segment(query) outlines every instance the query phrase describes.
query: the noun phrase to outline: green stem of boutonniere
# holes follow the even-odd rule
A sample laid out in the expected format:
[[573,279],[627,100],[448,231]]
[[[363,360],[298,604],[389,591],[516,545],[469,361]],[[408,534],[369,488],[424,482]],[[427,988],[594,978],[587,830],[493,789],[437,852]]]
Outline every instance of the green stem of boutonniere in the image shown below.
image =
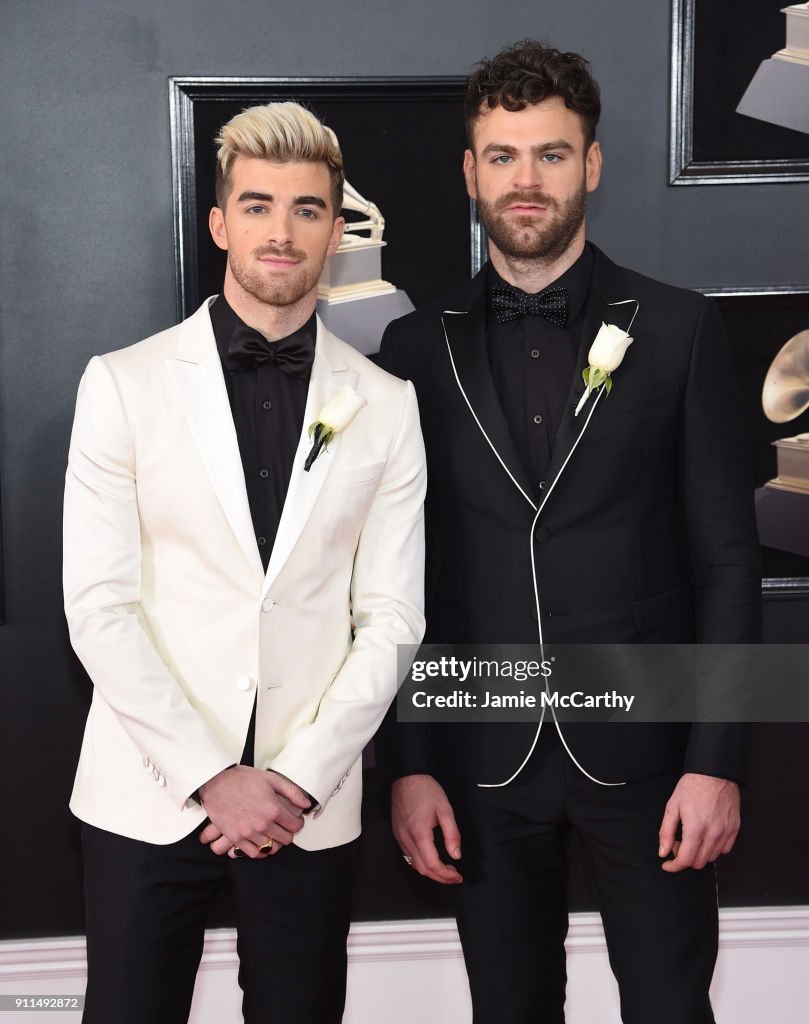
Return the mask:
[[591,365],[584,370],[582,375],[589,393],[604,385],[607,394],[611,392],[612,384],[611,375],[603,370]]
[[328,427],[320,421],[317,421],[308,427],[308,436],[313,439],[313,444],[304,465],[304,471],[308,472],[322,450],[326,450],[334,435],[334,430]]
[[608,395],[612,387],[612,381],[610,373],[591,365],[581,372],[586,387],[573,414],[577,416],[593,392],[603,387]]

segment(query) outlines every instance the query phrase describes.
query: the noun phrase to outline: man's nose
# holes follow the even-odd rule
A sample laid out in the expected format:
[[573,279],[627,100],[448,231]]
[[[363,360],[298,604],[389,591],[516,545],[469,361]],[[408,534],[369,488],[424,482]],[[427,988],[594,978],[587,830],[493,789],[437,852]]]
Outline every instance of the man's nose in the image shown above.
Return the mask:
[[520,190],[541,190],[543,183],[543,166],[535,159],[516,160],[513,166],[512,184],[514,188]]
[[275,209],[271,212],[266,224],[267,234],[266,241],[281,246],[290,243],[292,239],[292,219],[289,212],[281,209]]

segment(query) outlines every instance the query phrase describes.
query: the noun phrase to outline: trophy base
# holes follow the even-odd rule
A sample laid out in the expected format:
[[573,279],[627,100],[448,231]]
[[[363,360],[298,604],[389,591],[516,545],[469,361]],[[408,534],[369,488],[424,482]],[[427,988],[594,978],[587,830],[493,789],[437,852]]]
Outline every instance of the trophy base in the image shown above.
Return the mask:
[[405,292],[394,288],[390,293],[376,295],[349,303],[330,303],[322,299],[318,300],[317,311],[324,324],[337,336],[366,356],[377,352],[385,329],[391,321],[413,310],[414,306]]
[[784,54],[763,61],[736,109],[739,114],[802,132],[809,132],[809,107],[806,102],[809,61],[805,61],[796,52],[788,56]]
[[809,441],[803,437],[792,437],[779,439],[774,442],[777,452],[777,463],[778,473],[776,478],[768,482],[767,486],[777,489],[799,493],[809,493]]
[[809,558],[809,532],[806,528],[806,524],[809,519],[809,491],[803,492],[774,486],[771,480],[767,485],[756,489],[755,494],[756,516],[761,545]]
[[375,296],[396,293],[396,287],[391,283],[379,279],[375,280],[339,286],[318,285],[318,302],[323,301],[330,305],[355,301],[370,298]]

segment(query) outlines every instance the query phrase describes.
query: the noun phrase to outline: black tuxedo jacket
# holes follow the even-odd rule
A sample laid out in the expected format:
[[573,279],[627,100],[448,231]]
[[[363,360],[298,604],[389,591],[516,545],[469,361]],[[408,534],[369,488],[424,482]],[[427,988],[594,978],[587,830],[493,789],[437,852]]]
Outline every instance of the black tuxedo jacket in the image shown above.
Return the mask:
[[[617,266],[594,247],[594,269],[577,363],[546,482],[534,481],[517,457],[489,369],[485,333],[486,271],[438,301],[389,324],[381,344],[381,365],[415,384],[428,459],[427,641],[440,643],[537,643],[538,625],[529,540],[533,520],[540,509],[533,537],[540,615],[544,642],[757,642],[760,628],[759,550],[734,371],[716,306],[700,294],[670,287]],[[737,725],[652,725],[648,724],[564,725],[565,741],[581,766],[600,781],[621,782],[673,768],[742,780],[747,730]],[[435,725],[395,724],[390,717],[380,738],[380,755],[395,776],[422,772],[492,784],[507,780],[523,761],[535,736],[535,724]],[[575,418],[589,348],[602,322],[629,328],[634,339],[613,378],[613,392],[600,398],[584,431],[594,397]]]

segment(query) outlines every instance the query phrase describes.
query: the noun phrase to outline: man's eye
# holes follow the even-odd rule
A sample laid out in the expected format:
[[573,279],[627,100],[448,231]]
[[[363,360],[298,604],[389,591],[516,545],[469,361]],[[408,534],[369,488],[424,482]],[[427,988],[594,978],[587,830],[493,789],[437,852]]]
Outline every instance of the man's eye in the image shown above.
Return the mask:
[[493,158],[492,162],[496,164],[506,164],[512,161],[512,157],[507,154],[501,154]]
[[298,215],[306,219],[314,219],[318,216],[315,210],[308,208],[302,208],[298,210]]
[[246,209],[247,214],[263,213],[266,208],[260,205],[254,205],[256,206],[251,206]]
[[554,153],[547,153],[543,155],[543,159],[545,162],[554,163],[561,161],[561,155]]

